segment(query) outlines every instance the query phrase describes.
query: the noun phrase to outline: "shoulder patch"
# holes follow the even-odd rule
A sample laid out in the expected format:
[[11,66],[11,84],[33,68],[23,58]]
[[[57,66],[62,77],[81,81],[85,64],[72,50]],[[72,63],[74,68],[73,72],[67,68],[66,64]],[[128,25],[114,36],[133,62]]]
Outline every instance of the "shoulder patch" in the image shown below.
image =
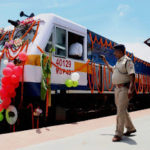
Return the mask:
[[126,56],[125,59],[130,60],[132,60],[130,57]]

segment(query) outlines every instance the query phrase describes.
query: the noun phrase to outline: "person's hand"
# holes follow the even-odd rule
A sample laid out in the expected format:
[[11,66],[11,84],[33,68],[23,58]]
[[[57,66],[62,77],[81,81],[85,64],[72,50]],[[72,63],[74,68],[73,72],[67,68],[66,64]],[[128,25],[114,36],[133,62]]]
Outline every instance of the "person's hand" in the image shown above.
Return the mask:
[[128,99],[131,99],[132,98],[132,94],[133,94],[130,88],[128,91]]
[[100,58],[105,62],[106,62],[106,59],[104,55],[99,55]]

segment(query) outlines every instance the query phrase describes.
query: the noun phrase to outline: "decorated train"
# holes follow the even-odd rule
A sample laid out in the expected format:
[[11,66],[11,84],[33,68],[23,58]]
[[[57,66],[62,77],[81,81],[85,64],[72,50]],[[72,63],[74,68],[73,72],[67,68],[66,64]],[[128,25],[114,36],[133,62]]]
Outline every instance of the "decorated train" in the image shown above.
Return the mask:
[[[19,21],[8,20],[11,25],[10,27],[0,29],[0,66],[0,78],[1,82],[0,97],[1,97],[0,104],[0,118],[1,132],[8,132],[17,130],[21,130],[40,127],[50,125],[57,122],[61,122],[67,120],[76,120],[79,118],[87,118],[84,116],[103,116],[103,114],[109,115],[111,111],[115,112],[115,109],[113,101],[113,94],[114,86],[111,81],[111,74],[98,55],[105,55],[109,63],[113,66],[117,61],[113,53],[114,53],[113,46],[118,44],[106,38],[87,29],[87,28],[68,20],[53,14],[42,14],[35,16],[32,13],[29,17],[22,12],[21,11],[20,16],[27,16],[27,20]],[[148,99],[150,91],[150,63],[142,60],[134,56],[133,54],[126,51],[126,55],[132,59],[135,65],[136,75],[136,79],[135,90],[137,94],[136,100],[132,106],[135,107],[144,104],[150,105]],[[79,43],[82,47],[82,57],[73,57],[69,55],[69,47],[74,43]],[[145,101],[141,103],[141,102],[144,97]]]

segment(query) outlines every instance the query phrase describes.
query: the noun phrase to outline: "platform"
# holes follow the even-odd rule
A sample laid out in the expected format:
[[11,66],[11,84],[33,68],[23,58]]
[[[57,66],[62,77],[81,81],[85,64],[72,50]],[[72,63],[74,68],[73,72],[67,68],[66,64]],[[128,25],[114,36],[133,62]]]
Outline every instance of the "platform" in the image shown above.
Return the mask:
[[95,119],[79,122],[71,124],[67,124],[38,129],[36,129],[8,134],[4,134],[0,135],[0,147],[4,150],[51,150],[49,149],[56,150],[112,150],[131,150],[129,149],[136,150],[149,150],[150,136],[150,109],[141,110],[130,113],[132,119],[137,130],[136,133],[129,137],[123,137],[123,140],[121,142],[113,143],[112,140],[115,128],[115,120],[116,116],[112,116]]

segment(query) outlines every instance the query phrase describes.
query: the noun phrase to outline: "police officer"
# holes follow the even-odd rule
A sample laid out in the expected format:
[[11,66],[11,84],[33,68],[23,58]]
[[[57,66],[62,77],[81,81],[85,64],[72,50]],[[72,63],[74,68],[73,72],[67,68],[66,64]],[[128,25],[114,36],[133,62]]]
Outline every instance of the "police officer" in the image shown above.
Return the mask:
[[[136,130],[133,124],[127,111],[127,109],[129,101],[132,97],[134,89],[135,73],[134,65],[131,59],[125,55],[125,46],[121,44],[119,45],[114,46],[114,54],[117,59],[117,62],[115,66],[110,66],[105,57],[106,56],[101,55],[102,60],[104,61],[108,68],[112,73],[112,82],[115,86],[115,102],[117,109],[117,122],[115,135],[112,140],[114,142],[122,140],[122,137],[123,135],[128,136],[132,133],[136,132]],[[124,129],[124,125],[127,129],[126,133],[123,134]]]

